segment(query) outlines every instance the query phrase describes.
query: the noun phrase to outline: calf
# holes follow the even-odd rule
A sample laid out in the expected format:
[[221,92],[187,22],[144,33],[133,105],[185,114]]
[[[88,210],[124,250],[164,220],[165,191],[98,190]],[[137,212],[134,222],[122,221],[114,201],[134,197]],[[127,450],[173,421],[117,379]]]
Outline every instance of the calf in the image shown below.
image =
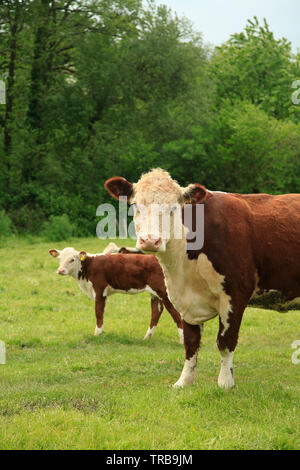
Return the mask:
[[60,262],[57,273],[61,275],[69,275],[77,279],[80,287],[91,299],[95,300],[95,306],[96,322],[95,335],[100,335],[103,330],[103,318],[106,300],[107,297],[115,293],[136,294],[143,292],[148,292],[151,296],[151,303],[152,313],[150,325],[144,339],[150,338],[153,334],[163,310],[164,305],[177,325],[180,342],[183,343],[183,333],[181,317],[171,303],[166,292],[163,274],[159,264],[153,255],[117,254],[89,254],[84,251],[79,252],[69,247],[62,250],[51,249],[49,252],[51,256],[59,258]]

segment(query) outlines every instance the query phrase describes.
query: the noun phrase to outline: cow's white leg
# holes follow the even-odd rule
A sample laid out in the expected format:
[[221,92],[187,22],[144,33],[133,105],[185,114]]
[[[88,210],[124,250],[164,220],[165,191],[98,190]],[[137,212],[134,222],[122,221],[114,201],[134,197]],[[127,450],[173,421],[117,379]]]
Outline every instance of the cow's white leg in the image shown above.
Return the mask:
[[221,357],[221,367],[218,379],[218,385],[223,388],[228,389],[233,387],[234,385],[233,370],[233,358],[234,352],[230,352],[228,349],[224,349],[226,350],[220,351]]
[[144,337],[144,340],[148,339],[152,337],[156,328],[156,326],[151,326],[153,327],[149,327]]
[[178,328],[179,340],[180,344],[184,344],[184,339],[183,328]]
[[185,360],[184,366],[181,375],[179,379],[173,386],[175,388],[180,388],[193,384],[195,380],[197,361],[198,352],[196,352],[192,358]]
[[97,325],[96,325],[94,333],[95,336],[99,336],[103,331],[103,324],[99,329]]
[[[218,385],[223,388],[228,389],[234,387],[233,366],[233,360],[234,352],[238,342],[238,335],[244,311],[251,294],[253,288],[250,284],[248,293],[239,294],[231,297],[230,305],[222,303],[220,304],[219,329],[217,340],[217,344],[221,355],[221,367],[218,379]],[[230,288],[235,292],[239,292],[240,287],[238,285]]]
[[179,388],[184,387],[190,385],[194,383],[196,371],[198,351],[199,350],[201,334],[199,325],[191,325],[187,323],[183,320],[183,324],[184,342],[186,358],[183,369],[181,375],[179,379],[173,386],[175,388]]

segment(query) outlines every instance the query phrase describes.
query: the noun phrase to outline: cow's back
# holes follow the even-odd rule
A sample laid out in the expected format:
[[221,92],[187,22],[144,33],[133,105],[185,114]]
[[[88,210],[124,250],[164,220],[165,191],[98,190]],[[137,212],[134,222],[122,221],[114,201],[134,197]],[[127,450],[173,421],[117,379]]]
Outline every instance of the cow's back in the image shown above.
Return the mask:
[[275,289],[280,291],[291,298],[300,296],[300,195],[294,194],[275,196],[262,194],[252,195],[243,195],[227,193],[212,193],[205,203],[204,218],[204,246],[200,251],[188,253],[191,258],[197,258],[201,252],[207,255],[217,271],[225,276],[228,284],[238,283],[240,287],[250,291],[256,287],[263,289]]
[[264,289],[277,289],[281,291],[289,297],[294,297],[300,295],[300,195],[296,194],[288,194],[286,195],[273,196],[263,195],[244,196],[245,201],[249,204],[252,212],[253,239],[252,243],[258,275],[258,286]]

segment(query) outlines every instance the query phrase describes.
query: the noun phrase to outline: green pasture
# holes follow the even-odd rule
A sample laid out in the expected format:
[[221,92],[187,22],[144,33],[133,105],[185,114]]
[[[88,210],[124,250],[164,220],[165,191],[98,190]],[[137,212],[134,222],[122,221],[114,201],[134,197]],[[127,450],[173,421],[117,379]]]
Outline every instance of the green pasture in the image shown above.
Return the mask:
[[6,343],[7,363],[0,366],[0,449],[300,449],[299,422],[300,365],[292,364],[292,342],[300,338],[300,312],[296,311],[280,314],[274,311],[250,308],[246,310],[241,329],[239,344],[235,356],[235,388],[229,391],[220,390],[217,385],[220,362],[216,341],[218,322],[214,319],[205,325],[195,386],[181,390],[171,388],[181,373],[185,351],[178,341],[177,328],[165,310],[152,340],[142,340],[150,321],[150,299],[148,294],[129,296],[118,294],[109,298],[104,319],[104,333],[98,337],[93,336],[95,325],[93,302],[81,292],[75,280],[56,276],[57,261],[49,256],[48,249],[73,246],[77,249],[99,253],[107,243],[94,238],[78,239],[52,244],[33,238],[25,239],[11,238],[0,246],[0,339]]

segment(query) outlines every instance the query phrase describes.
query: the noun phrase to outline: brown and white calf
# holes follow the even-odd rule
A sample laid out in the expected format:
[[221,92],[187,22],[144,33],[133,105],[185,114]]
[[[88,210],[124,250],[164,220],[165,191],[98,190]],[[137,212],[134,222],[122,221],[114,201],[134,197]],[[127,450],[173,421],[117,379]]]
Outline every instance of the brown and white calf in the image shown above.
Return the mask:
[[[127,196],[129,203],[135,206],[134,218],[137,237],[136,247],[146,252],[155,253],[163,269],[169,297],[176,309],[182,313],[186,359],[182,373],[175,386],[182,387],[194,382],[201,333],[199,324],[219,315],[219,328],[217,342],[221,357],[221,368],[218,380],[219,386],[226,388],[234,387],[233,370],[233,356],[238,340],[238,335],[244,311],[251,297],[259,290],[277,290],[287,299],[294,299],[300,296],[300,194],[279,195],[275,196],[264,194],[247,195],[210,191],[198,184],[191,184],[185,188],[180,187],[167,172],[161,169],[155,169],[143,175],[137,183],[133,184],[120,177],[114,177],[106,181],[105,187],[113,197]],[[150,209],[158,204],[164,206],[160,209],[164,215],[168,212],[172,229],[166,234],[163,230],[161,215],[156,226],[152,218],[158,213]],[[191,232],[204,230],[204,246],[193,249],[187,245]],[[192,203],[192,212],[193,216],[189,222],[184,221],[186,203]],[[195,214],[199,208],[198,203],[204,206],[204,217],[196,219]],[[156,227],[156,233],[149,232],[148,226]],[[174,235],[179,228],[180,237]],[[173,221],[177,222],[177,227],[173,227]]]
[[172,317],[177,326],[180,342],[183,343],[183,333],[181,315],[175,310],[168,297],[162,271],[160,266],[155,257],[151,255],[117,254],[89,254],[84,251],[78,252],[74,248],[68,247],[61,250],[51,249],[49,252],[51,256],[59,258],[59,267],[56,272],[61,275],[69,275],[77,279],[80,287],[89,297],[95,301],[96,326],[95,331],[95,335],[100,335],[103,330],[103,318],[105,307],[107,297],[115,293],[136,294],[147,292],[151,294],[151,308],[152,312],[150,325],[144,339],[150,338],[153,334],[163,310],[164,305]]

